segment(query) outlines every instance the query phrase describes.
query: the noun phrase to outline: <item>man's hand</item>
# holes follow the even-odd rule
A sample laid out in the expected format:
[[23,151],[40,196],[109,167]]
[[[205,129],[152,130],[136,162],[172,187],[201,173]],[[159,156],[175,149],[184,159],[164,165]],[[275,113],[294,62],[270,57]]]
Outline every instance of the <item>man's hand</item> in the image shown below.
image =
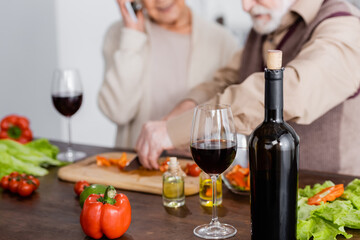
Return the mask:
[[148,122],[144,124],[136,145],[136,150],[141,163],[145,168],[152,169],[158,169],[159,167],[158,163],[158,159],[162,152],[167,149],[172,149],[173,147],[172,143],[168,135],[165,121],[154,121],[152,122]]
[[124,22],[125,27],[128,28],[143,32],[145,32],[145,25],[144,16],[142,12],[143,11],[138,11],[136,14],[138,21],[136,22],[132,19],[130,15],[125,6],[125,2],[131,2],[135,0],[117,0],[118,6],[119,4],[121,14]]

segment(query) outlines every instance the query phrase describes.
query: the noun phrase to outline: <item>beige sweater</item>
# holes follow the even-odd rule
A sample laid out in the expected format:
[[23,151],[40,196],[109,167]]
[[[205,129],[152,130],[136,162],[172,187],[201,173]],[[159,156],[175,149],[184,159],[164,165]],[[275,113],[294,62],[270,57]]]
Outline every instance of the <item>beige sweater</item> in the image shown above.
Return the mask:
[[[144,123],[150,119],[152,106],[151,105],[151,86],[152,80],[150,76],[151,43],[150,34],[152,30],[150,22],[147,19],[145,27],[147,33],[144,33],[130,29],[125,28],[121,22],[117,22],[111,26],[106,35],[104,42],[105,74],[103,83],[99,92],[98,103],[101,110],[107,117],[117,125],[116,147],[134,147],[138,136]],[[205,81],[211,80],[213,75],[217,69],[226,65],[229,61],[234,53],[238,48],[235,40],[231,34],[217,24],[205,21],[193,14],[192,18],[191,51],[189,61],[186,86],[189,89]],[[168,104],[173,106],[177,103],[169,101]]]

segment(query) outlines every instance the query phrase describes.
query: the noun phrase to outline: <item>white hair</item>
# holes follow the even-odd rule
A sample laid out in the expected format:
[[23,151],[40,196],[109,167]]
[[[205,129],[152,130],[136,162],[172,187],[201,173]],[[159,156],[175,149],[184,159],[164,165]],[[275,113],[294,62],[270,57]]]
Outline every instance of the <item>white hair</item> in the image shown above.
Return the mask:
[[[283,17],[287,12],[291,5],[293,4],[294,0],[283,0],[281,1],[282,5],[281,8],[275,9],[269,9],[264,7],[260,5],[256,5],[251,9],[250,14],[253,22],[253,26],[254,30],[260,34],[267,34],[272,32],[276,30],[279,26]],[[262,19],[256,19],[255,16],[261,14],[266,14],[270,15],[270,20],[267,21]]]

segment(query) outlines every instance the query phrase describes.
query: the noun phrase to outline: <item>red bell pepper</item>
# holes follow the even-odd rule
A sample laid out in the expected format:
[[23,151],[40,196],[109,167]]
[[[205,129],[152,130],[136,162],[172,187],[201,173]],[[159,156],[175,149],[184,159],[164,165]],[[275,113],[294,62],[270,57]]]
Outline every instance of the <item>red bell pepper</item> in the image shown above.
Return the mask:
[[2,119],[0,123],[0,139],[12,139],[18,142],[22,143],[26,143],[32,140],[32,133],[29,127],[29,120],[26,118],[21,116],[15,115],[9,115]]
[[104,195],[91,194],[85,201],[80,217],[80,222],[83,230],[86,235],[92,238],[99,239],[105,234],[106,238],[112,239],[117,238],[121,236],[126,232],[130,225],[131,221],[131,208],[130,203],[126,195],[122,194],[116,194],[115,188],[109,185],[106,190]]

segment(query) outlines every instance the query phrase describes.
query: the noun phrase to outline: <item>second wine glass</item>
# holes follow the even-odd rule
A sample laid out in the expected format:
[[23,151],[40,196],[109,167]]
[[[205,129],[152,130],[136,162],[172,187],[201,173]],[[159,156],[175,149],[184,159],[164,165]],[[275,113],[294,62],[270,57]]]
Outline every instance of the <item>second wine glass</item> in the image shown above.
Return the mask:
[[192,126],[190,144],[191,152],[194,160],[202,170],[211,176],[212,184],[212,219],[210,223],[198,226],[194,230],[194,234],[199,237],[207,239],[221,239],[231,237],[235,235],[237,231],[234,227],[228,224],[223,224],[218,221],[216,205],[216,191],[216,181],[221,173],[222,173],[230,166],[234,159],[236,154],[237,146],[236,132],[234,127],[233,118],[230,106],[226,105],[215,105],[206,104],[200,105],[195,108]]
[[55,70],[53,76],[51,91],[52,98],[53,104],[59,113],[66,117],[68,122],[68,146],[66,152],[62,152],[57,156],[59,160],[71,162],[82,158],[86,156],[85,152],[73,151],[71,144],[71,116],[76,113],[79,109],[82,103],[83,93],[80,77],[78,70],[74,69],[67,69],[63,70]]

